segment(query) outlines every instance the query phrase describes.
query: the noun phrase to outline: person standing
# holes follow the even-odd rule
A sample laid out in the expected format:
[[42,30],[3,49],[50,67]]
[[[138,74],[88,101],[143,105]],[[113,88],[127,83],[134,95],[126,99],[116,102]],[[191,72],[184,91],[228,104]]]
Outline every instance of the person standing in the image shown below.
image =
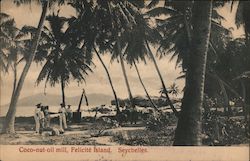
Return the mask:
[[40,128],[39,133],[42,133],[43,129],[44,131],[45,123],[45,118],[44,111],[45,107],[43,105],[42,107],[41,105],[40,110],[38,114],[39,118]]
[[59,110],[59,118],[60,128],[63,132],[65,128],[66,129],[67,129],[66,116],[66,112],[65,105],[66,104],[62,103],[59,105],[61,106]]
[[35,131],[38,135],[40,128],[40,121],[39,114],[41,111],[41,103],[38,103],[36,106],[35,112],[34,112],[35,126]]
[[71,107],[71,105],[68,105],[68,108],[66,109],[67,117],[67,122],[71,122],[73,115]]
[[45,128],[49,128],[50,126],[50,119],[49,106],[45,106],[44,109],[43,113],[44,111],[45,123]]

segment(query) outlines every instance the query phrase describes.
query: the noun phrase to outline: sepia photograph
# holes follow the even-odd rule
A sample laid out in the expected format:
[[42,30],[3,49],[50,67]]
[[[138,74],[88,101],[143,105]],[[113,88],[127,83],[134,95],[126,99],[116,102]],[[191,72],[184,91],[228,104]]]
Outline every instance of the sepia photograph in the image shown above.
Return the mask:
[[[249,129],[250,87],[250,1],[220,0],[206,0],[202,1],[194,0],[131,0],[0,0],[0,156],[0,160],[7,161],[10,154],[4,153],[15,146],[17,154],[35,153],[62,153],[72,155],[76,153],[84,153],[100,155],[105,154],[113,155],[114,151],[119,154],[135,154],[149,156],[154,150],[167,148],[166,153],[171,154],[174,148],[197,147],[229,147],[242,147],[245,151],[249,150],[250,133]],[[249,154],[243,153],[244,159],[235,160],[231,158],[227,161],[245,161],[249,160]],[[174,161],[161,158],[162,153],[155,160]],[[186,150],[180,156],[188,154]],[[129,159],[125,157],[121,160]],[[149,158],[139,158],[144,160]]]

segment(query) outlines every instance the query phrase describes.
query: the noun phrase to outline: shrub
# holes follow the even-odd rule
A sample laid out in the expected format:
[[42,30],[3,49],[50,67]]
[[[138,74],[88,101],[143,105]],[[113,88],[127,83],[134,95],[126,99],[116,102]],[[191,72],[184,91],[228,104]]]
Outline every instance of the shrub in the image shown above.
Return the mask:
[[158,113],[155,115],[151,114],[146,121],[146,128],[149,130],[154,131],[158,131],[164,129],[166,127],[174,125],[177,123],[177,119],[174,115],[173,113]]
[[230,118],[226,117],[221,117],[214,112],[210,111],[203,120],[203,134],[204,132],[203,144],[208,145],[232,145],[246,143],[248,142],[248,138],[246,132],[246,127],[247,127],[243,117],[234,117]]
[[103,135],[105,130],[115,127],[119,126],[118,125],[118,122],[107,117],[101,117],[96,120],[94,122],[91,126],[90,129],[91,136],[96,137]]
[[148,130],[140,130],[120,132],[115,134],[112,138],[112,142],[113,141],[117,142],[122,145],[143,146],[167,146],[172,145],[174,129],[162,129],[162,130],[157,132]]

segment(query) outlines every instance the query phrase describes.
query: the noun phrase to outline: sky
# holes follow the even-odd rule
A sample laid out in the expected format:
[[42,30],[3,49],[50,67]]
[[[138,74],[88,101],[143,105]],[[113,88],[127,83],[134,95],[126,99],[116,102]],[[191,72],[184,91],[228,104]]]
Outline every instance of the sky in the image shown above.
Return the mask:
[[[113,94],[105,72],[101,64],[95,56],[93,62],[97,66],[93,70],[94,72],[89,74],[86,78],[86,83],[78,84],[72,80],[65,90],[66,96],[68,97],[81,95],[82,88],[86,89],[86,93],[98,93],[107,94],[112,96]],[[2,0],[1,11],[10,15],[14,18],[18,27],[20,28],[25,25],[37,26],[41,12],[41,7],[38,5],[33,3],[30,5],[23,5],[18,7],[13,4],[12,1]],[[150,95],[159,96],[159,90],[161,87],[160,81],[153,64],[149,59],[146,65],[142,62],[138,64],[139,70],[146,87],[148,90]],[[116,61],[110,63],[110,56],[107,54],[102,57],[109,70],[115,89],[119,98],[124,98],[128,97],[125,81],[122,74],[121,65]],[[167,87],[175,81],[181,90],[184,85],[184,80],[175,80],[180,75],[181,69],[175,67],[175,60],[169,62],[170,56],[167,56],[161,59],[157,59],[158,64]],[[21,98],[40,93],[44,93],[44,81],[38,87],[35,83],[37,77],[42,67],[40,64],[33,63],[27,76],[20,96]],[[1,94],[0,103],[1,105],[9,103],[12,89],[13,75],[11,72],[7,74],[1,75]],[[134,67],[126,65],[126,69],[133,96],[145,95],[144,91],[140,83]],[[235,37],[240,37],[243,33],[242,28],[237,30],[234,23],[234,11],[230,13],[230,6],[226,6],[218,11],[227,19],[223,23],[224,26],[228,28],[234,28],[233,35]],[[49,94],[55,94],[60,95],[61,91],[60,86],[51,87],[47,84],[46,93]],[[66,17],[74,15],[74,10],[69,7],[63,7],[60,11],[61,15]],[[49,13],[56,12],[58,8],[54,7],[49,10]],[[21,73],[23,65],[18,66],[18,73]],[[157,51],[152,48],[153,52]]]

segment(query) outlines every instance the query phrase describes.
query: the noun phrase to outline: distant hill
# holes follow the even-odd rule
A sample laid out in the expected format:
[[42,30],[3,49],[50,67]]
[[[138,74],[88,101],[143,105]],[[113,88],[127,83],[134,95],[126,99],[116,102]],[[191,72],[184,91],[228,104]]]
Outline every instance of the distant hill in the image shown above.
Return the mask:
[[[36,104],[41,102],[42,104],[46,105],[55,106],[60,104],[62,99],[60,95],[56,95],[48,94],[45,95],[40,93],[41,94],[38,94],[26,97],[19,99],[17,106],[35,106]],[[111,104],[111,99],[112,101],[113,97],[109,95],[92,93],[93,94],[88,94],[87,96],[89,104],[90,105],[94,105],[92,106],[103,104]],[[74,106],[78,106],[80,100],[80,96],[77,96],[73,97],[66,97],[66,104],[70,104]],[[86,105],[85,100],[83,97],[82,105]],[[9,106],[7,105],[9,104],[5,105],[3,106]]]

